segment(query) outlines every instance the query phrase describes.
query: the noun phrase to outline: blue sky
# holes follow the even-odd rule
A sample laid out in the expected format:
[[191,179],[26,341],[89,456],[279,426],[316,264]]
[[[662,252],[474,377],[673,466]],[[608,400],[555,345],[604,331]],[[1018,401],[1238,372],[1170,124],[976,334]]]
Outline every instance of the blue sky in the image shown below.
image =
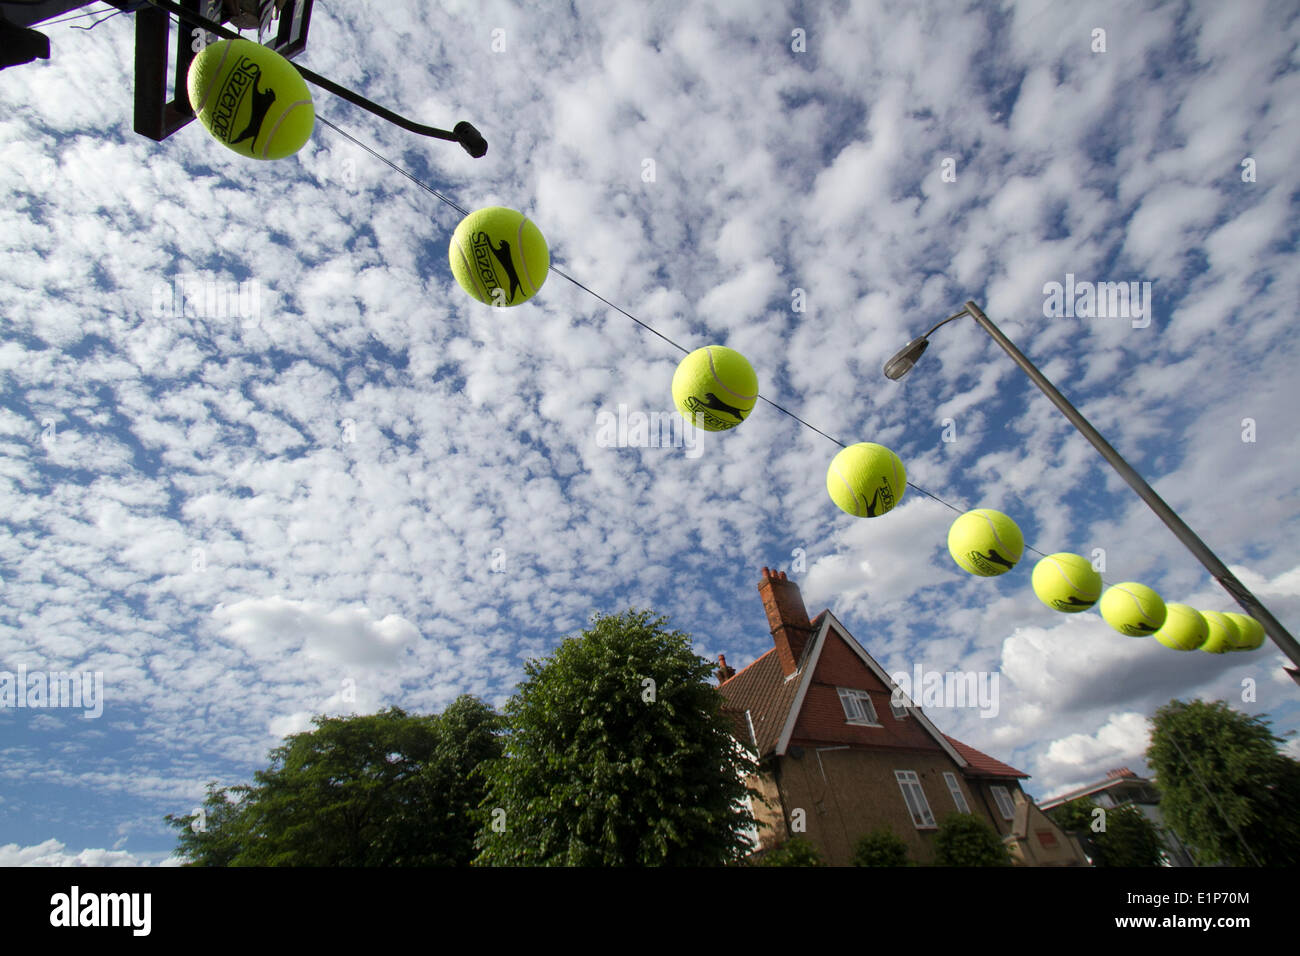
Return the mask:
[[[1251,655],[1182,654],[1113,632],[1094,612],[1066,617],[1043,607],[1028,588],[1033,556],[999,579],[975,579],[955,567],[944,546],[953,512],[913,490],[884,518],[851,519],[827,498],[824,473],[838,447],[761,402],[742,427],[686,448],[604,447],[600,414],[669,412],[676,350],[553,273],[531,303],[501,311],[472,301],[450,278],[446,247],[459,216],[323,125],[295,158],[263,164],[227,152],[194,123],[160,145],[131,133],[133,23],[120,15],[87,32],[51,26],[52,60],[4,70],[0,91],[1,234],[0,453],[0,670],[102,672],[105,710],[93,721],[70,709],[0,708],[0,863],[160,863],[176,843],[161,817],[197,806],[207,781],[246,782],[284,735],[309,728],[312,714],[441,709],[463,692],[503,705],[529,657],[543,656],[597,613],[651,606],[693,637],[699,654],[742,667],[772,645],[756,590],[763,565],[788,571],[813,614],[829,607],[887,669],[997,673],[998,716],[963,707],[928,711],[941,729],[1031,774],[1026,789],[1041,799],[1143,760],[1149,715],[1173,697],[1224,699],[1291,732],[1300,722],[1297,692],[1271,643]],[[1199,609],[1236,610],[1202,567],[970,319],[946,325],[910,377],[890,383],[879,370],[895,349],[975,299],[1293,632],[1300,623],[1300,439],[1296,347],[1300,20],[1290,3],[1231,4],[559,4],[546,16],[506,3],[316,4],[305,65],[421,123],[474,122],[491,146],[485,159],[400,131],[318,90],[317,110],[468,208],[506,204],[535,220],[564,271],[683,345],[725,344],[750,357],[763,394],[843,442],[878,441],[901,455],[912,482],[958,507],[1005,510],[1040,552],[1105,550],[1107,583],[1135,580]],[[1046,284],[1075,281],[1152,283],[1151,318],[1045,315]],[[241,314],[171,309],[171,289],[245,287]]]

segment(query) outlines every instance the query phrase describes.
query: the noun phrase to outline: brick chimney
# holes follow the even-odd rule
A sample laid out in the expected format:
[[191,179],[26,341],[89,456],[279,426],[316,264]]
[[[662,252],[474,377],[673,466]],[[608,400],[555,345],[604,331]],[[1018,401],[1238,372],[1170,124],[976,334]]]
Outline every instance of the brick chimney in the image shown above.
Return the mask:
[[812,628],[797,585],[787,580],[785,572],[775,572],[764,566],[762,570],[763,578],[758,587],[774,642],[784,674],[788,677],[796,672],[804,650],[812,635]]
[[1107,770],[1107,779],[1128,778],[1133,778],[1137,775],[1130,769],[1126,767]]
[[719,684],[723,683],[735,674],[735,670],[727,665],[724,654],[718,654],[718,660],[719,666],[715,672]]

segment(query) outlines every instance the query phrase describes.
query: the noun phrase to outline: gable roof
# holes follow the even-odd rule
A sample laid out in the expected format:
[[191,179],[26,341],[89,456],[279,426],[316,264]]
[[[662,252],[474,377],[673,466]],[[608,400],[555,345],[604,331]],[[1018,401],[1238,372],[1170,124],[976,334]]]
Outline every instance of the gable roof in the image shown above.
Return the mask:
[[1029,775],[1020,771],[949,736],[943,735],[965,760],[967,764],[967,772],[973,776],[988,777],[1020,778],[1028,779]]
[[[772,753],[781,756],[785,754],[822,652],[831,634],[840,638],[890,693],[898,689],[894,681],[828,610],[813,620],[814,629],[796,673],[786,679],[775,647],[718,686],[729,710],[748,711],[753,724],[755,740],[760,758]],[[912,706],[908,711],[923,729],[957,766],[969,771],[971,762],[925,715],[919,707]],[[1008,770],[1012,776],[1027,776],[971,748],[964,749],[983,761],[987,772],[979,775],[1004,776]]]

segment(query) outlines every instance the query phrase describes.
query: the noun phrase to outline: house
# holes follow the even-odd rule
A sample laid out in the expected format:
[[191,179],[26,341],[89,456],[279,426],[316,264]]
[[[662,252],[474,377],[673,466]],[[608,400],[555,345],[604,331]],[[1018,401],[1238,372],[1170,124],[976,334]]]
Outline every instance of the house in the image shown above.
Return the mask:
[[[942,733],[828,610],[810,621],[796,583],[764,567],[759,588],[774,647],[738,673],[728,667],[722,654],[717,676],[737,740],[758,757],[760,772],[746,781],[765,798],[752,806],[760,827],[760,849],[769,849],[799,834],[807,838],[831,865],[850,865],[855,841],[879,827],[887,827],[904,840],[915,863],[932,863],[938,823],[951,811],[972,812],[1001,833],[1009,846],[1030,839],[1016,832],[1018,806],[1030,804],[1019,784],[1027,775]],[[1029,829],[1051,830],[1062,850],[1059,854],[1022,852],[1022,862],[1037,863],[1040,857],[1083,865],[1085,858],[1057,826],[1038,813]]]
[[1196,865],[1186,847],[1178,837],[1165,823],[1159,807],[1160,795],[1153,781],[1138,775],[1126,767],[1109,770],[1104,779],[1043,802],[1042,809],[1046,811],[1084,797],[1097,806],[1108,809],[1132,804],[1157,827],[1165,844],[1164,863],[1168,866],[1192,866]]
[[1017,791],[1016,798],[1016,814],[1011,827],[1011,833],[1003,838],[1014,864],[1025,866],[1074,866],[1087,864],[1086,853],[1076,837],[1063,831],[1041,808]]

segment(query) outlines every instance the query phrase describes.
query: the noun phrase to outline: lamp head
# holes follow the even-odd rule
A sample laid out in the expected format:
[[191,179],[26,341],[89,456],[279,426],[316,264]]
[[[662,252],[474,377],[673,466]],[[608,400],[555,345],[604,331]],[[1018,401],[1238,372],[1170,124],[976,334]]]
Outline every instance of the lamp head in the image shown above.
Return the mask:
[[929,344],[927,337],[920,337],[912,341],[894,355],[884,366],[884,373],[890,380],[898,380],[910,371]]

